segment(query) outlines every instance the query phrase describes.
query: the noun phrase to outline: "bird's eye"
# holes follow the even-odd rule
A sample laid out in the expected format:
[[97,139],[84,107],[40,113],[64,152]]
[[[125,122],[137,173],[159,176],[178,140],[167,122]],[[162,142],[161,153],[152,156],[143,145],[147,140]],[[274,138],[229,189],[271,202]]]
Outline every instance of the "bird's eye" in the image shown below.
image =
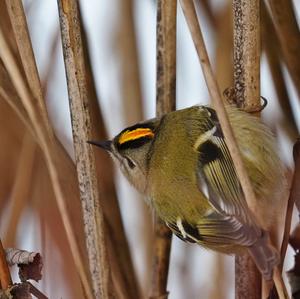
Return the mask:
[[130,169],[133,169],[136,165],[135,164],[130,158],[126,157],[125,158],[125,159]]

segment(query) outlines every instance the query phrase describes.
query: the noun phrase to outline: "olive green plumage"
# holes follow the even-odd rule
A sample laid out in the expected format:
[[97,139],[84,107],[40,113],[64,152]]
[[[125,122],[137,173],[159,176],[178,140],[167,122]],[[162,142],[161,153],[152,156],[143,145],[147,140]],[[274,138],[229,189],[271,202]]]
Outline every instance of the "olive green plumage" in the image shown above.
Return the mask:
[[[205,247],[227,253],[234,253],[244,248],[249,250],[258,266],[266,278],[270,278],[273,266],[277,263],[277,257],[272,248],[268,245],[267,236],[263,229],[267,229],[273,217],[273,213],[279,205],[279,192],[284,188],[283,167],[277,152],[275,139],[269,129],[253,116],[232,107],[226,107],[248,173],[257,197],[257,210],[252,213],[248,208],[241,188],[214,109],[203,106],[195,106],[169,113],[161,118],[150,120],[125,129],[110,142],[104,144],[120,166],[123,173],[136,188],[147,196],[149,204],[166,223],[176,235],[185,241],[197,243]],[[103,143],[96,143],[102,147]]]

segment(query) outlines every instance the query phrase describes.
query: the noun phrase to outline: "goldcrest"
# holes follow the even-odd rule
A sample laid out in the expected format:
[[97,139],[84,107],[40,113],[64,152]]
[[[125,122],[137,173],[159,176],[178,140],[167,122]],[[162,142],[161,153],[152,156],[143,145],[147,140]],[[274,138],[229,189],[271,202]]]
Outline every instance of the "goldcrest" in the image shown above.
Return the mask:
[[248,173],[257,198],[257,211],[250,211],[247,205],[215,111],[208,106],[195,106],[172,112],[159,118],[155,118],[129,127],[120,132],[113,140],[92,143],[99,146],[109,152],[131,184],[138,190],[145,195],[149,204],[177,237],[185,241],[199,244],[206,248],[230,254],[248,250],[263,275],[267,279],[271,279],[273,267],[278,263],[278,257],[275,250],[269,245],[266,231],[271,223],[274,213],[280,202],[278,195],[284,186],[284,168],[277,151],[274,137],[270,131],[259,119],[231,106],[226,108]]

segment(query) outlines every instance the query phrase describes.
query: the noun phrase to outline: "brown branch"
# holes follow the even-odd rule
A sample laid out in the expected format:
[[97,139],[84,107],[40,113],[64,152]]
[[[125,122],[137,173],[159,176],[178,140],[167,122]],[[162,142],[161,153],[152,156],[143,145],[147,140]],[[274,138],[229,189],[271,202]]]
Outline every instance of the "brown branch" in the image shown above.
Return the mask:
[[[104,151],[99,151],[96,147],[92,147],[95,153],[95,163],[99,187],[106,200],[103,203],[104,214],[108,232],[107,234],[110,241],[109,252],[112,270],[112,277],[114,282],[118,287],[116,291],[121,290],[119,296],[130,299],[141,298],[140,291],[134,269],[131,255],[123,224],[114,181],[114,174],[112,160]],[[107,140],[107,132],[100,107],[96,90],[89,53],[89,46],[87,36],[80,12],[82,28],[82,40],[85,63],[88,97],[90,107],[91,119],[92,140]],[[125,13],[122,9],[122,14]],[[131,80],[131,83],[136,82]]]
[[[87,276],[85,270],[85,261],[83,258],[83,248],[82,243],[78,244],[78,237],[82,235],[82,226],[81,209],[79,205],[79,198],[77,182],[75,175],[74,165],[59,142],[55,139],[49,125],[49,121],[46,117],[46,114],[40,111],[40,105],[37,105],[27,86],[22,74],[17,65],[14,57],[8,46],[0,26],[0,54],[12,82],[13,83],[31,122],[37,137],[37,141],[41,146],[49,172],[55,194],[55,198],[61,215],[64,227],[66,231],[68,240],[78,273],[80,277],[84,290],[89,298],[93,298]],[[68,211],[73,211],[73,220],[72,222]],[[27,63],[29,58],[25,56],[23,64]],[[67,205],[72,205],[72,209],[67,207]],[[21,37],[26,40],[26,36]]]
[[[177,0],[169,1],[158,0],[157,5],[157,67],[156,90],[156,112],[157,116],[161,116],[166,113],[176,109],[176,24],[177,4]],[[152,272],[152,284],[150,294],[150,299],[162,299],[168,297],[167,287],[167,283],[169,266],[170,252],[172,236],[171,232],[161,220],[157,219],[156,218],[155,227],[154,256]]]
[[[209,91],[214,109],[216,110],[225,138],[232,159],[244,193],[247,204],[251,211],[255,211],[255,195],[248,175],[242,160],[232,129],[230,125],[223,101],[215,78],[212,71],[201,31],[193,2],[188,0],[180,0],[181,4],[196,48],[204,75]],[[275,269],[273,278],[278,291],[280,292],[280,298],[288,298],[284,284],[282,283],[282,279],[280,273],[276,267]],[[254,219],[253,222],[255,225]]]
[[3,247],[1,239],[0,240],[0,285],[1,289],[5,290],[10,286],[12,285],[12,280],[10,274],[10,273],[6,259],[6,255]]
[[300,45],[300,35],[295,13],[293,8],[293,4],[291,0],[266,0],[269,5],[274,24],[281,47],[284,60],[298,94],[298,100],[300,100],[300,65],[299,61]]
[[[234,0],[233,5],[234,35],[234,87],[235,99],[238,106],[245,110],[257,110],[260,106],[260,5],[260,1]],[[236,255],[235,260],[235,298],[238,299],[246,298],[257,299],[261,298],[261,275],[250,255],[246,254],[242,255]],[[254,205],[254,213],[257,208]]]
[[80,189],[80,194],[83,210],[84,226],[86,234],[86,244],[93,289],[95,298],[115,298],[113,287],[107,249],[107,238],[105,235],[105,226],[103,209],[100,209],[103,205],[101,197],[99,193],[95,167],[95,160],[92,147],[87,142],[91,137],[91,123],[88,102],[84,57],[83,53],[81,35],[80,22],[77,1],[70,1],[58,0],[58,4],[65,66],[68,86],[69,98],[76,164]]

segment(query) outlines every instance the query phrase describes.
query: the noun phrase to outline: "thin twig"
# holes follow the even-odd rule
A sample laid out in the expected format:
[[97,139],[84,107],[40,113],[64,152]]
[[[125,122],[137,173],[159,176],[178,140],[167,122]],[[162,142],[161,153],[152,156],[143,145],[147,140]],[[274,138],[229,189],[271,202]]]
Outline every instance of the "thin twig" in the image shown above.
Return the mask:
[[[177,4],[177,0],[167,1],[159,0],[157,3],[157,67],[156,90],[156,112],[157,116],[161,116],[166,113],[176,109],[176,24]],[[152,278],[152,284],[150,294],[150,299],[162,299],[168,297],[167,287],[171,242],[172,235],[170,231],[163,222],[156,218],[155,227],[155,235],[154,254]]]
[[[180,0],[181,4],[197,51],[201,65],[209,91],[214,108],[216,110],[226,141],[230,153],[242,187],[248,206],[251,211],[255,211],[256,207],[255,195],[252,188],[250,180],[242,160],[232,129],[230,125],[223,101],[216,81],[211,68],[208,56],[199,24],[193,2],[189,0]],[[281,294],[284,294],[285,286],[284,284],[280,284],[282,280],[279,272],[276,270],[274,273],[274,281]]]
[[104,215],[101,201],[104,199],[99,195],[95,166],[95,160],[92,147],[86,141],[91,139],[91,123],[88,102],[84,59],[81,36],[80,22],[77,1],[70,1],[58,0],[58,5],[65,65],[68,87],[75,155],[76,164],[80,189],[80,194],[82,205],[89,265],[94,293],[95,298],[115,298],[113,287],[107,248],[107,238],[105,235],[105,228]]

